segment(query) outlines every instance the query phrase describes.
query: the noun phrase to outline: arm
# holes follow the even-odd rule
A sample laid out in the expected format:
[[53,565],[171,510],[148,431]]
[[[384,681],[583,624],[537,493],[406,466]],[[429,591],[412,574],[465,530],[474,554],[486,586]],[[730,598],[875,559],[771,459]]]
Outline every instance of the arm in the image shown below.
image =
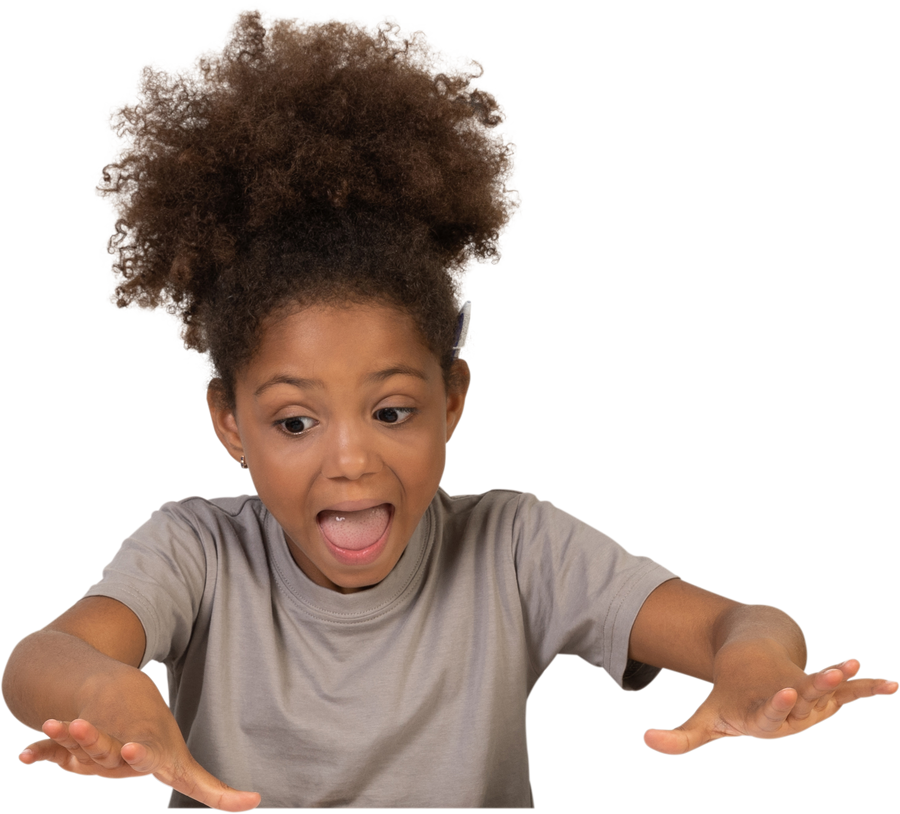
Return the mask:
[[709,592],[678,579],[673,579],[660,585],[646,600],[633,625],[629,649],[629,658],[649,664],[670,669],[708,681],[713,682],[716,656],[725,645],[747,640],[769,639],[780,643],[793,663],[803,669],[806,661],[806,647],[802,632],[795,622],[780,610],[766,606],[747,606]]
[[210,806],[232,810],[245,810],[259,804],[258,794],[233,790],[204,770],[190,755],[176,722],[152,680],[139,670],[145,646],[144,629],[136,615],[124,605],[108,597],[90,597],[83,599],[45,629],[25,638],[14,650],[3,677],[3,695],[14,715],[27,725],[42,730],[50,738],[30,745],[20,757],[26,763],[49,760],[74,773],[121,777],[152,773],[167,785]]
[[150,681],[138,669],[144,652],[145,642],[143,627],[135,614],[116,600],[104,597],[90,597],[82,600],[45,628],[25,638],[15,649],[9,660],[3,679],[3,694],[9,708],[18,719],[32,728],[40,729],[44,721],[52,717],[70,720],[76,718],[80,707],[79,690],[93,677],[100,676],[112,681],[128,681],[139,675]]
[[871,679],[850,681],[860,666],[854,659],[814,674],[805,674],[806,648],[802,633],[791,617],[772,607],[743,605],[678,580],[671,580],[658,587],[647,599],[633,624],[628,657],[648,664],[671,669],[713,682],[713,690],[706,701],[686,723],[674,730],[648,730],[644,739],[650,747],[670,754],[685,752],[719,737],[744,734],[760,737],[778,737],[800,731],[834,714],[842,705],[862,697],[896,692],[898,683]]

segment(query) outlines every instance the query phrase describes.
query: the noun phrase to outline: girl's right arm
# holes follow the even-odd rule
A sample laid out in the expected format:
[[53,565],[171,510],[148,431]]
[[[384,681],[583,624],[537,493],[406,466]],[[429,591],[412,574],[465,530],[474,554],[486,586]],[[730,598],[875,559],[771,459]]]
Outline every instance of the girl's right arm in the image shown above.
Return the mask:
[[39,730],[47,718],[71,720],[79,716],[79,692],[94,678],[115,682],[136,678],[135,673],[145,677],[138,669],[143,656],[145,641],[143,626],[136,615],[122,603],[108,597],[89,597],[82,600],[45,628],[25,638],[15,649],[8,663],[3,680],[4,697],[13,714],[26,725]]
[[122,603],[108,597],[88,597],[79,602],[46,628],[25,638],[14,650],[3,677],[3,696],[14,715],[27,725],[42,730],[50,738],[29,745],[20,758],[27,764],[47,759],[74,773],[119,777],[150,773],[180,792],[214,808],[239,812],[259,805],[259,794],[234,790],[204,770],[190,754],[174,718],[152,680],[138,669],[144,653],[145,637],[140,619]]

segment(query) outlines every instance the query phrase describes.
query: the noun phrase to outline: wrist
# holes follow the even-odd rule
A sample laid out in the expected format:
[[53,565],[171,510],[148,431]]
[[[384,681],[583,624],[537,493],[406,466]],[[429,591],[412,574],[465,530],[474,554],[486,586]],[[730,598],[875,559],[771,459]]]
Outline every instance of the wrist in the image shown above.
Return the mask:
[[149,695],[159,698],[159,693],[153,681],[139,669],[98,653],[98,658],[92,658],[88,668],[83,674],[75,689],[74,700],[78,716],[90,720],[98,717],[98,713],[104,717],[111,714],[125,713],[132,707],[145,701]]
[[83,711],[115,705],[127,707],[131,699],[144,698],[148,692],[158,696],[158,691],[152,680],[144,673],[138,669],[112,659],[104,657],[105,663],[96,663],[91,670],[84,675],[75,693],[75,699],[78,709]]
[[788,644],[778,638],[759,636],[727,641],[716,653],[713,663],[713,682],[739,674],[746,678],[756,675],[763,678],[788,672],[803,671],[800,654]]
[[761,652],[776,652],[784,655],[793,663],[802,669],[806,663],[806,646],[802,632],[794,620],[783,612],[773,607],[756,605],[741,605],[730,609],[718,619],[713,632],[713,641],[714,659],[726,648],[733,649],[737,647],[759,648]]

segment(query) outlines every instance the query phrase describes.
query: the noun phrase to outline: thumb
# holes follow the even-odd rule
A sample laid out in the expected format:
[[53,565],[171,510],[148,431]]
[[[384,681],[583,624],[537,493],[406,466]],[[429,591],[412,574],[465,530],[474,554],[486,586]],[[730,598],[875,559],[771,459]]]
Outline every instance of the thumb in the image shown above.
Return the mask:
[[713,741],[704,741],[692,736],[691,731],[685,731],[679,726],[664,727],[660,726],[648,726],[641,734],[641,743],[652,752],[669,757],[684,757],[710,744]]
[[665,754],[684,754],[726,734],[716,726],[716,718],[707,712],[701,707],[690,719],[680,726],[670,730],[654,729],[647,730],[644,735],[644,741],[651,748]]
[[259,793],[235,790],[208,772],[185,749],[183,759],[165,760],[163,754],[154,746],[137,742],[128,742],[121,747],[122,758],[136,771],[142,773],[152,773],[158,779],[175,790],[212,808],[228,811],[244,811],[252,809],[259,805],[261,798]]

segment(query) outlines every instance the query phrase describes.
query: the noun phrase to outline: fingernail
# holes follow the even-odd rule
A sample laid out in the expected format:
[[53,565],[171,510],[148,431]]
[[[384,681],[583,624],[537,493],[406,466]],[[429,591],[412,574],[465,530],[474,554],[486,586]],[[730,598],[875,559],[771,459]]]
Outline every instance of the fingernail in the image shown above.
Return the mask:
[[34,754],[32,750],[27,748],[28,749],[23,750],[19,755],[20,758],[33,756],[33,754]]

